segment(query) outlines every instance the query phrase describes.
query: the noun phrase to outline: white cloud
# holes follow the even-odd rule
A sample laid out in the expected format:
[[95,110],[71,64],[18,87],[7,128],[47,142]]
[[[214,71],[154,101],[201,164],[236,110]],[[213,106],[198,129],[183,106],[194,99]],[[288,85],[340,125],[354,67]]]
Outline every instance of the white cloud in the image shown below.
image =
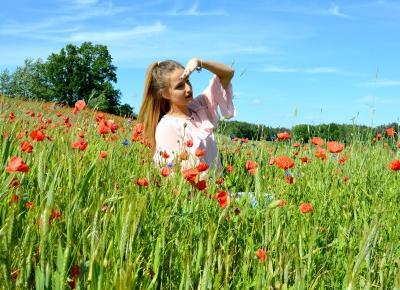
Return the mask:
[[262,72],[277,73],[298,73],[319,74],[335,74],[340,73],[340,70],[334,67],[320,67],[300,68],[282,67],[280,66],[269,66],[261,70]]
[[370,87],[385,87],[400,86],[400,80],[396,80],[380,79],[375,79],[377,80],[373,80],[366,82],[358,84],[361,86]]
[[170,11],[163,13],[159,13],[163,15],[174,16],[216,16],[227,15],[227,13],[225,10],[221,9],[212,10],[208,11],[200,11],[198,7],[198,3],[196,1],[190,8],[185,10],[183,9],[174,9]]
[[143,36],[152,35],[159,33],[165,30],[167,28],[159,22],[156,22],[155,24],[147,26],[138,26],[128,30],[114,31],[92,32],[81,32],[72,34],[67,37],[62,40],[65,40],[75,42],[85,41],[102,42],[115,41],[119,41],[129,39],[130,41],[134,38],[139,36]]

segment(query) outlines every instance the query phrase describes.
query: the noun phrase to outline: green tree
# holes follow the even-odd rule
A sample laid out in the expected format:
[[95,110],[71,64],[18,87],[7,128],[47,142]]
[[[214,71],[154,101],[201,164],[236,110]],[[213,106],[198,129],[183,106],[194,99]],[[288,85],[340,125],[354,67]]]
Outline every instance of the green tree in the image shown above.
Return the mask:
[[0,75],[0,94],[5,95],[9,95],[9,93],[11,82],[11,76],[8,70],[6,68]]
[[107,106],[106,111],[110,113],[118,113],[120,95],[120,91],[113,87],[113,83],[117,83],[116,68],[112,63],[112,58],[105,45],[94,45],[90,42],[85,42],[79,47],[69,44],[58,53],[53,53],[48,57],[46,65],[46,77],[48,86],[53,100],[61,103],[65,103],[71,106],[79,99],[83,99],[88,102],[90,96],[96,100],[96,104],[100,104],[104,110],[104,100],[106,100]]

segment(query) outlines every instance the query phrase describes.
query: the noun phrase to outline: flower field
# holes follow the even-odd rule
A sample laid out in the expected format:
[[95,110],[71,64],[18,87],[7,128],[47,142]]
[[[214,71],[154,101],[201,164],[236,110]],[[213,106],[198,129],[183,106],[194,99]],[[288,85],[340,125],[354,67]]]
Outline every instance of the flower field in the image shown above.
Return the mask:
[[151,152],[141,137],[142,128],[132,120],[91,111],[80,101],[72,108],[64,108],[51,103],[28,102],[0,97],[0,289],[295,289],[400,289],[400,145],[396,128],[390,128],[378,135],[364,138],[355,134],[353,142],[345,144],[338,140],[326,140],[313,136],[305,143],[286,132],[279,133],[275,142],[256,142],[241,138],[230,139],[222,135],[217,136],[224,172],[219,176],[200,160],[204,152],[196,152],[197,166],[180,172],[179,159],[188,158],[184,151],[173,166],[154,167]]

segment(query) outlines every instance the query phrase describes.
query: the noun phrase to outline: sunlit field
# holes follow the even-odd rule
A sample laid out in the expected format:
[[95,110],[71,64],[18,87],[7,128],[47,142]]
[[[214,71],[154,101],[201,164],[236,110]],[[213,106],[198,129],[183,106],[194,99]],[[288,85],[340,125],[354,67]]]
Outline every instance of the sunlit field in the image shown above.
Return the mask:
[[[232,139],[221,134],[217,135],[224,172],[220,175],[210,171],[206,180],[207,165],[203,163],[181,173],[178,159],[174,166],[154,167],[150,150],[141,136],[141,126],[131,120],[92,111],[78,103],[75,108],[64,108],[52,103],[26,102],[0,96],[0,289],[295,289],[400,289],[400,145],[395,130],[382,131],[378,136],[355,136],[351,143],[345,144],[339,140],[324,140],[311,136],[307,143],[283,131],[275,142],[256,142],[241,138]],[[186,159],[185,153],[177,158]]]

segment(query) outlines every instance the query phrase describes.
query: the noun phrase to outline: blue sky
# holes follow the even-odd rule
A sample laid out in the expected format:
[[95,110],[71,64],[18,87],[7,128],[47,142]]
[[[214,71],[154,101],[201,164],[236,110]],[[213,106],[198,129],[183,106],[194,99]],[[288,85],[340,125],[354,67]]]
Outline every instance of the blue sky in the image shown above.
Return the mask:
[[[237,120],[277,127],[289,127],[301,123],[315,124],[332,122],[377,125],[400,121],[400,63],[399,59],[400,43],[400,2],[384,0],[376,1],[250,1],[234,0],[212,1],[168,1],[38,0],[15,0],[1,2],[0,37],[0,71],[8,68],[11,72],[27,58],[45,58],[53,52],[57,52],[68,43],[79,45],[84,41],[107,45],[117,68],[118,82],[115,86],[122,91],[121,103],[130,103],[138,113],[141,104],[144,76],[148,64],[154,61],[166,59],[175,59],[185,64],[192,56],[232,64],[236,72],[233,82]],[[204,70],[191,76],[195,94],[199,94],[207,84],[211,74]]]

